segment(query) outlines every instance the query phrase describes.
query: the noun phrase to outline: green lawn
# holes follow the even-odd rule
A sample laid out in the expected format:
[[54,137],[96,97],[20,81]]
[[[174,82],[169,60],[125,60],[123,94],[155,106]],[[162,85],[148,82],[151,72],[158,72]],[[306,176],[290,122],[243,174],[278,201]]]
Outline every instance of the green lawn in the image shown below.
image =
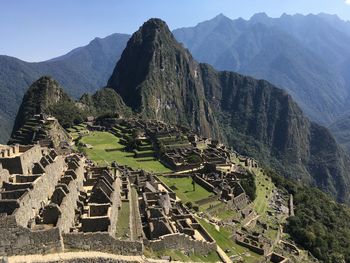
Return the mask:
[[255,253],[250,251],[246,248],[243,247],[236,244],[231,237],[232,233],[227,229],[221,227],[219,232],[215,227],[215,226],[200,218],[196,218],[199,222],[214,239],[216,242],[218,246],[220,246],[223,251],[230,250],[230,252],[226,253],[229,256],[238,255],[242,256],[245,261],[243,262],[259,262],[258,260],[264,259],[263,258],[263,257]]
[[116,237],[124,239],[130,237],[129,219],[130,217],[130,206],[129,202],[122,202],[121,210],[117,211],[119,212],[118,215],[116,231]]
[[195,191],[193,191],[192,180],[190,177],[174,178],[167,177],[163,176],[159,176],[159,179],[174,191],[179,198],[181,199],[184,204],[187,202],[191,202],[195,205],[195,202],[205,198],[211,197],[209,196],[213,195],[213,194],[202,187],[200,185],[196,184],[195,189]]
[[265,175],[260,171],[255,171],[256,176],[255,180],[256,184],[256,198],[254,201],[254,208],[259,215],[265,215],[268,207],[268,201],[274,188],[274,186],[270,178]]
[[181,251],[177,250],[166,249],[168,250],[155,251],[151,251],[146,248],[144,252],[145,256],[149,258],[160,258],[163,256],[170,256],[172,260],[172,261],[187,262],[221,262],[221,260],[219,256],[216,251],[214,251],[205,256],[204,255],[196,254],[190,253],[192,254],[186,255]]
[[206,210],[211,216],[221,220],[224,220],[232,218],[235,216],[238,217],[238,212],[232,209],[226,204],[222,202],[218,201],[220,203],[215,203],[216,205],[211,208],[209,208]]
[[137,169],[143,169],[147,171],[161,173],[166,173],[171,171],[158,161],[152,158],[134,158],[134,153],[124,151],[125,147],[119,143],[120,139],[112,134],[107,132],[102,132],[94,131],[96,132],[91,132],[85,136],[80,140],[83,143],[91,145],[93,147],[92,149],[84,148],[82,149],[88,156],[91,159],[96,163],[101,166],[110,164],[114,161],[121,165],[127,165],[132,168]]

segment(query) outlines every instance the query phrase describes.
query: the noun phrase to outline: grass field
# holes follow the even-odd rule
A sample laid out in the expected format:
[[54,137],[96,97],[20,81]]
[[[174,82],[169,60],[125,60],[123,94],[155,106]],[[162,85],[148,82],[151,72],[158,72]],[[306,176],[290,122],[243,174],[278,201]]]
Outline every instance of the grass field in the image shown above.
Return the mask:
[[127,238],[129,235],[130,237],[129,221],[130,215],[130,206],[129,202],[122,202],[121,210],[119,211],[118,215],[116,231],[116,237],[119,238]]
[[119,143],[120,139],[112,134],[107,132],[102,132],[94,131],[96,132],[91,132],[82,138],[80,142],[91,145],[93,147],[90,149],[83,147],[82,149],[88,156],[91,159],[96,163],[101,166],[110,164],[114,161],[121,165],[127,165],[132,168],[137,169],[143,169],[147,171],[159,173],[165,173],[171,171],[163,165],[159,161],[149,157],[145,158],[134,158],[134,154],[131,152],[126,152],[124,145]]
[[225,253],[229,256],[238,255],[243,257],[245,263],[246,262],[257,262],[263,258],[263,257],[250,251],[246,248],[242,247],[238,245],[232,240],[231,235],[231,231],[228,230],[221,227],[219,232],[215,227],[215,226],[200,218],[196,218],[199,222],[214,239],[216,241],[217,245],[221,247],[222,250],[231,252]]
[[268,207],[268,201],[274,188],[274,186],[269,177],[265,175],[260,171],[255,172],[256,176],[255,180],[256,184],[256,198],[254,201],[254,208],[259,215],[265,215]]
[[214,251],[207,255],[206,256],[192,253],[188,255],[185,255],[182,251],[176,250],[170,250],[170,249],[158,251],[151,251],[146,248],[144,252],[144,255],[149,258],[160,258],[163,256],[170,256],[172,260],[172,261],[187,262],[221,262],[221,260],[219,256],[216,251]]
[[195,202],[205,198],[211,197],[209,196],[214,195],[199,185],[197,184],[195,185],[195,189],[193,192],[192,180],[190,177],[176,178],[172,178],[163,176],[159,176],[159,179],[174,191],[178,197],[182,200],[184,204],[187,202],[191,202],[195,205]]
[[215,217],[216,219],[223,220],[229,219],[234,217],[234,216],[238,217],[238,212],[232,209],[226,204],[222,202],[218,201],[214,203],[213,207],[210,208],[210,207],[206,209],[206,211],[211,217]]

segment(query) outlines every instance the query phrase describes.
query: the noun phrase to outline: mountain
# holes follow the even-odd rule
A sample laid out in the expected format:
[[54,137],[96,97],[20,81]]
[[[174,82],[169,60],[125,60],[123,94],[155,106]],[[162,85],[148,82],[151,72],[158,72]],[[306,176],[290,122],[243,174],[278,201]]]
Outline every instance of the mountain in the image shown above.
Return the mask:
[[330,124],[342,114],[344,110],[349,109],[350,87],[350,77],[347,70],[350,65],[350,23],[342,21],[338,17],[324,14],[316,15],[283,15],[279,18],[270,18],[265,13],[255,15],[249,20],[240,19],[232,20],[221,14],[213,19],[199,24],[194,27],[177,29],[173,32],[178,41],[184,44],[198,61],[212,64],[217,70],[229,70],[252,76],[256,78],[263,78],[286,90],[293,97],[312,120],[322,124]]
[[349,154],[350,150],[350,113],[345,113],[345,114],[336,119],[332,124],[330,124],[328,128],[330,129],[330,130],[334,135],[339,143],[346,149]]
[[124,34],[114,34],[103,39],[97,38],[92,41],[86,46],[78,48],[63,56],[47,61],[36,63],[29,63],[12,57],[4,56],[0,56],[0,119],[1,123],[0,128],[0,142],[6,142],[9,137],[17,111],[21,103],[21,99],[29,85],[43,75],[49,75],[55,78],[65,87],[65,91],[71,96],[78,98],[84,93],[88,92],[92,93],[105,84],[109,77],[125,46],[129,36]]
[[142,116],[179,124],[193,128],[205,136],[212,136],[220,139],[244,154],[252,155],[266,165],[271,166],[286,176],[292,178],[315,185],[337,197],[338,201],[349,202],[350,198],[347,189],[350,185],[350,160],[340,147],[327,129],[312,122],[306,117],[290,95],[266,81],[258,80],[232,72],[224,71],[217,71],[209,65],[196,62],[188,51],[177,42],[165,23],[158,19],[150,19],[137,32],[132,35],[115,68],[107,86],[117,91],[128,106]]
[[119,95],[113,89],[105,88],[98,90],[95,94],[91,95],[86,93],[77,101],[73,100],[64,90],[62,86],[54,78],[47,76],[43,76],[34,82],[25,93],[21,105],[17,114],[11,138],[9,143],[13,143],[18,140],[18,131],[22,129],[21,136],[23,131],[27,129],[28,123],[36,123],[39,121],[32,121],[39,115],[43,115],[54,116],[64,128],[68,128],[74,125],[82,122],[89,116],[98,116],[117,113],[124,116],[131,116],[131,111],[125,104]]
[[[32,116],[43,114],[53,115],[65,126],[65,121],[68,117],[73,119],[75,115],[79,120],[84,117],[79,117],[84,114],[79,110],[76,104],[62,88],[57,81],[47,76],[43,76],[32,84],[26,92],[24,96],[17,115],[15,120],[14,127],[12,132],[12,136],[30,119],[34,117]],[[65,109],[65,113],[59,114],[61,113],[61,109]],[[69,111],[69,116],[64,116],[68,113]]]
[[121,96],[125,102],[133,111],[141,113],[145,118],[158,119],[197,128],[201,132],[208,135],[218,130],[218,125],[213,117],[208,103],[205,99],[203,84],[200,80],[199,65],[193,59],[190,53],[184,50],[183,48],[175,39],[164,22],[160,20],[152,19],[147,22],[140,30],[136,32],[130,40],[115,68],[114,72],[108,82],[107,86],[116,90]]

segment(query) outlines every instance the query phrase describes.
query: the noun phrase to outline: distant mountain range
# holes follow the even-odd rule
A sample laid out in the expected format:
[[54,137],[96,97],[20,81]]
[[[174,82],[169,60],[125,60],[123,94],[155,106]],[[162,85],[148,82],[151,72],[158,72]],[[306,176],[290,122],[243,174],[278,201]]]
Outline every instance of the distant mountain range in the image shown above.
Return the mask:
[[220,15],[209,21],[201,23],[194,27],[178,29],[174,31],[175,37],[188,48],[195,58],[202,62],[208,63],[220,70],[231,70],[256,77],[265,79],[287,90],[313,120],[323,124],[329,124],[344,112],[344,109],[350,108],[349,100],[350,90],[350,75],[348,71],[350,59],[350,23],[345,22],[334,16],[324,14],[303,16],[299,15],[283,15],[279,18],[269,18],[265,13],[255,15],[249,20],[238,19],[232,20],[224,16]]
[[9,138],[15,118],[17,112],[25,92],[31,84],[40,77],[44,75],[48,75],[52,76],[60,82],[65,88],[67,93],[76,98],[80,97],[85,92],[94,92],[99,88],[105,85],[107,80],[112,72],[115,65],[127,42],[129,35],[119,34],[114,34],[102,39],[97,38],[90,42],[87,46],[75,49],[67,54],[63,56],[47,61],[36,63],[28,63],[12,57],[4,56],[0,56],[0,142],[5,143]]
[[[259,79],[265,79],[286,90],[297,101],[300,106],[311,119],[323,125],[330,126],[332,131],[344,146],[350,145],[350,129],[343,129],[350,126],[350,118],[343,114],[350,111],[350,74],[347,69],[350,65],[350,23],[341,20],[336,16],[324,14],[314,15],[283,15],[279,18],[270,18],[264,13],[255,15],[249,20],[239,19],[233,20],[221,15],[192,27],[174,30],[175,38],[189,50],[197,61],[211,64],[215,69],[233,71],[252,76]],[[36,63],[27,63],[10,57],[0,56],[0,92],[5,95],[0,97],[0,119],[2,124],[0,128],[0,139],[3,143],[9,136],[14,117],[25,89],[36,79],[43,75],[50,75],[59,81],[69,94],[77,97],[86,92],[92,92],[105,85],[111,72],[130,36],[126,35],[115,34],[103,39],[95,39],[88,46],[76,49],[64,56],[44,62]]]
[[[236,73],[225,71],[217,71],[210,65],[196,62],[192,56],[174,37],[164,22],[158,19],[151,19],[144,24],[129,40],[105,88],[100,89],[94,96],[84,95],[74,107],[73,101],[65,94],[56,81],[46,77],[40,79],[32,85],[26,94],[16,120],[18,130],[31,116],[44,111],[57,117],[59,121],[73,124],[78,115],[93,112],[103,113],[114,112],[128,113],[128,109],[138,116],[147,119],[155,119],[191,128],[202,135],[219,139],[243,154],[255,157],[265,166],[271,167],[285,176],[304,183],[314,185],[336,197],[338,201],[350,203],[350,195],[347,190],[350,185],[350,159],[327,129],[309,120],[289,94],[264,80],[259,80]],[[13,135],[22,135],[15,129]]]

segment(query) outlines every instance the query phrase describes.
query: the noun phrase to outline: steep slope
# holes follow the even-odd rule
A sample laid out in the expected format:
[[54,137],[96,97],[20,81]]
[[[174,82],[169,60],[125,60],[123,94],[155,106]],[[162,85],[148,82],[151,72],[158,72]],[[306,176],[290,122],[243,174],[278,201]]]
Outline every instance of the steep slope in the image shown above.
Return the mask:
[[112,89],[108,88],[104,88],[97,91],[92,95],[88,94],[84,94],[79,101],[78,105],[87,112],[90,116],[99,116],[109,114],[118,114],[126,117],[131,116],[132,112],[130,108],[126,106],[122,99],[116,91]]
[[348,152],[350,152],[350,113],[346,113],[337,119],[328,127],[332,133],[333,133],[337,140],[344,148]]
[[137,112],[148,118],[158,119],[187,126],[194,127],[203,134],[208,135],[212,134],[217,135],[218,130],[218,126],[213,117],[207,101],[205,100],[203,86],[199,72],[199,65],[193,59],[189,52],[185,50],[175,39],[164,22],[156,19],[151,19],[138,31],[137,31],[129,41],[109,81],[107,86],[114,88],[121,96],[127,105]]
[[130,39],[107,85],[116,90],[121,96],[127,105],[137,112],[144,116],[188,126],[200,132],[204,135],[218,137],[244,153],[254,156],[267,165],[272,166],[286,176],[316,185],[322,189],[331,193],[341,201],[349,202],[349,195],[346,190],[350,184],[349,159],[326,129],[311,122],[305,117],[302,111],[289,95],[266,81],[258,80],[231,72],[218,72],[208,65],[200,64],[193,60],[188,51],[178,44],[163,21],[156,19],[151,19],[142,26]]
[[21,99],[29,85],[43,75],[49,75],[55,78],[64,86],[67,93],[71,96],[77,98],[86,92],[93,92],[105,84],[113,70],[113,68],[126,44],[129,36],[122,34],[114,34],[103,39],[97,38],[90,42],[87,46],[75,49],[66,55],[47,61],[36,63],[28,63],[12,57],[4,56],[0,56],[0,91],[2,95],[0,97],[0,118],[1,122],[0,129],[0,142],[5,142],[9,137],[17,111],[21,103]]
[[[69,117],[75,116],[79,116],[82,114],[75,105],[75,102],[71,100],[69,96],[64,92],[63,88],[59,85],[57,81],[48,76],[44,76],[39,79],[32,84],[27,91],[24,96],[22,102],[15,120],[15,123],[13,128],[12,135],[26,123],[30,119],[35,115],[44,114],[55,115],[62,125],[65,121],[68,116],[64,116],[69,112]],[[58,114],[57,112],[61,109],[68,109],[66,113]]]
[[179,41],[183,43],[200,62],[208,63],[220,70],[232,70],[258,78],[266,79],[288,91],[301,106],[308,116],[313,120],[323,124],[328,124],[335,120],[348,106],[347,99],[350,93],[350,83],[346,69],[346,58],[350,57],[349,37],[350,25],[334,17],[323,14],[306,16],[298,15],[292,16],[284,15],[279,18],[270,18],[265,14],[256,14],[249,20],[238,19],[233,21],[222,15],[218,16],[211,20],[201,23],[194,27],[175,30],[174,34]]
[[94,95],[84,94],[79,101],[73,101],[63,89],[58,82],[51,77],[43,76],[33,83],[26,92],[24,96],[16,118],[14,127],[12,133],[12,139],[19,129],[27,125],[37,115],[47,115],[55,117],[64,128],[70,127],[85,120],[87,116],[99,116],[109,114],[119,114],[125,116],[131,116],[131,111],[125,104],[117,92],[112,89],[105,88],[98,90]]

